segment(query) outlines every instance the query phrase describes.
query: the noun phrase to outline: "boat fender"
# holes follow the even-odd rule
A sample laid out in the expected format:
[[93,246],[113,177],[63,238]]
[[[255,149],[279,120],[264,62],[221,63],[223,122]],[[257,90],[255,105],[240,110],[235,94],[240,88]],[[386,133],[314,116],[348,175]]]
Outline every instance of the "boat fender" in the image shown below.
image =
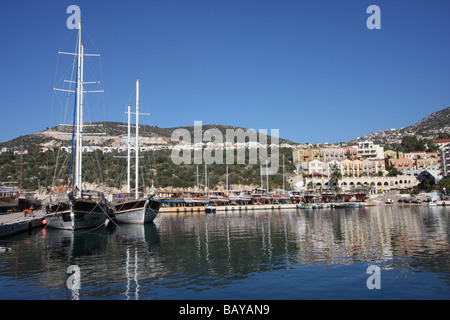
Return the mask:
[[5,253],[11,250],[11,248],[7,247],[0,247],[0,253]]

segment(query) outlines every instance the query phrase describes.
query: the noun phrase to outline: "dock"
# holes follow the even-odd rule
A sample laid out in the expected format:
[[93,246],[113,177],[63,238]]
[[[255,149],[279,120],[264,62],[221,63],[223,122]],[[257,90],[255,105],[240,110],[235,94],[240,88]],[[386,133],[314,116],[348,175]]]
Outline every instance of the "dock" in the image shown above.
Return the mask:
[[0,239],[4,239],[6,238],[22,232],[27,232],[35,228],[44,225],[42,224],[44,214],[42,210],[36,210],[31,215],[25,216],[23,212],[1,213],[0,216]]

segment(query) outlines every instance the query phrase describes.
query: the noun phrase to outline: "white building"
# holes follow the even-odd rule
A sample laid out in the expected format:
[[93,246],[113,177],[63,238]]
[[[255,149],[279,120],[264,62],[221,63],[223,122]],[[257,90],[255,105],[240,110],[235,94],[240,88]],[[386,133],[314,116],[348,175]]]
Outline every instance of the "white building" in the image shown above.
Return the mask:
[[362,159],[373,159],[375,158],[380,159],[384,159],[384,149],[382,146],[374,144],[372,141],[366,141],[368,140],[360,142],[356,146],[352,146],[357,149],[357,155]]
[[341,164],[339,161],[333,160],[329,162],[324,162],[317,160],[313,160],[311,161],[305,162],[301,162],[301,169],[304,173],[308,174],[317,173],[328,176],[329,174],[330,176],[335,169],[341,170]]
[[442,174],[444,177],[450,175],[450,143],[449,143],[440,148],[441,154],[440,163],[442,171]]

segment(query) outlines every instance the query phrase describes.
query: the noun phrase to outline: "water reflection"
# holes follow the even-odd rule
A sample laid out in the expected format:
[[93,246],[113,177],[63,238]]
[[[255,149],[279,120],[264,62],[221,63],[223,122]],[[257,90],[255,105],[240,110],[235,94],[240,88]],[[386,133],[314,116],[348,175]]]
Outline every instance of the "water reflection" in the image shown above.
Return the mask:
[[[78,293],[80,298],[139,299],[175,299],[192,297],[192,293],[204,292],[216,288],[228,288],[257,274],[280,270],[285,271],[334,265],[345,266],[361,262],[380,265],[383,270],[407,268],[408,272],[429,272],[439,274],[445,286],[450,286],[449,229],[448,211],[444,207],[394,206],[382,206],[363,209],[339,210],[287,210],[230,212],[208,215],[196,213],[166,214],[158,218],[154,224],[113,226],[88,232],[84,231],[71,232],[47,229],[31,235],[22,235],[7,241],[14,253],[1,256],[0,286],[1,298],[43,298],[72,299],[74,294],[66,286],[68,275],[66,271],[70,265],[79,265],[81,273],[81,287]],[[266,299],[272,299],[273,283],[259,283],[260,289],[268,290]],[[16,291],[7,293],[5,286],[11,282],[16,283]]]

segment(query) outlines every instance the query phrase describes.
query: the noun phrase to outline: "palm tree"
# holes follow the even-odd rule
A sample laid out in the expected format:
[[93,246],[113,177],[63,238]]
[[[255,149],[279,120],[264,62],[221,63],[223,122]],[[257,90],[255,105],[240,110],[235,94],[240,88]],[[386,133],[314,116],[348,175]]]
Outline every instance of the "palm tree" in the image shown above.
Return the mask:
[[[335,183],[337,187],[339,186],[338,181],[342,179],[342,175],[340,170],[336,168],[331,174],[330,179],[330,181],[335,181]],[[333,183],[330,184],[333,185]]]

